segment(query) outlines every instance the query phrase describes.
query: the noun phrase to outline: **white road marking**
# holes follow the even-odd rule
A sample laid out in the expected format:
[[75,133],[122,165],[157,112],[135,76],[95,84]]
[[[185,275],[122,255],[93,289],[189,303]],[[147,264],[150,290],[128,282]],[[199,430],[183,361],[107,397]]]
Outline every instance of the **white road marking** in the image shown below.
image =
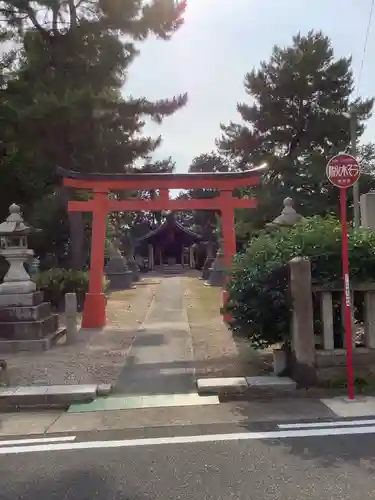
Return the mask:
[[279,430],[280,431],[239,433],[166,437],[120,440],[96,441],[47,444],[43,444],[32,446],[26,446],[6,447],[0,448],[0,455],[15,454],[37,452],[68,451],[96,449],[104,449],[130,447],[155,446],[160,445],[187,444],[255,440],[313,437],[324,436],[333,436],[371,434],[375,434],[375,426],[366,426],[362,427],[354,427],[342,428]]
[[347,427],[361,425],[375,425],[375,419],[370,420],[351,420],[327,422],[315,422],[305,423],[283,424],[278,424],[278,428],[283,429],[292,429],[313,428],[336,427]]
[[10,440],[6,440],[0,441],[0,447],[7,447],[15,445],[30,445],[44,443],[46,444],[49,443],[70,442],[75,440],[77,436],[62,436],[60,437],[56,437],[36,438],[24,439]]

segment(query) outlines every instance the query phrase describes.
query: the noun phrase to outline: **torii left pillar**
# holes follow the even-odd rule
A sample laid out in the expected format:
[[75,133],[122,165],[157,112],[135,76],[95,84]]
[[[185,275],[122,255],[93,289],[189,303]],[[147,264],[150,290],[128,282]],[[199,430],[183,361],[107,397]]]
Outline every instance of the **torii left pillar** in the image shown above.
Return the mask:
[[94,208],[92,216],[92,230],[91,253],[90,269],[89,288],[85,298],[82,320],[82,328],[101,328],[105,326],[106,322],[106,300],[103,292],[104,270],[104,260],[108,205],[108,192],[98,189],[94,191]]

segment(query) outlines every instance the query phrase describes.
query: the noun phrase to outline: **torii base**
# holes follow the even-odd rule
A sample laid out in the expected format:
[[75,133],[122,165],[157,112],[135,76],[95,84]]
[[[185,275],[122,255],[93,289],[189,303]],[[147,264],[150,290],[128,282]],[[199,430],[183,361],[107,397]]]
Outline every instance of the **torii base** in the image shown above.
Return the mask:
[[103,328],[106,324],[106,299],[104,293],[86,293],[85,299],[82,320],[82,328],[96,329]]

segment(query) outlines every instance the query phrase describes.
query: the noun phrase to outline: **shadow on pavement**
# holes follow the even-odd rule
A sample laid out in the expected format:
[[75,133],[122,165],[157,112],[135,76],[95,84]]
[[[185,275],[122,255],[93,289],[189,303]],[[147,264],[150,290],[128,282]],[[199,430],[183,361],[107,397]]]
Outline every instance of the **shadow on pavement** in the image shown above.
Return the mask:
[[[375,473],[375,434],[360,434],[312,436],[307,436],[310,429],[306,429],[306,436],[299,437],[259,440],[267,447],[278,447],[281,455],[290,454],[301,460],[311,462],[311,466],[320,468],[341,467],[345,463],[366,467],[369,473]],[[277,424],[301,421],[309,422],[314,421],[325,421],[337,418],[319,399],[285,397],[254,400],[247,403],[239,401],[235,409],[249,420],[240,423],[243,430],[254,432],[253,424],[256,419],[265,431],[277,430]],[[272,430],[268,425],[272,421]]]
[[118,499],[125,500],[146,500],[143,494],[139,494],[128,496],[126,493],[126,479],[120,482],[121,488],[116,483],[108,472],[99,473],[99,471],[88,469],[80,471],[71,471],[62,473],[57,469],[54,474],[53,479],[43,479],[42,474],[37,473],[33,478],[23,479],[21,472],[17,480],[12,474],[8,481],[2,481],[2,486],[1,499],[11,500],[43,500],[91,500],[95,499],[102,500]]
[[283,454],[288,453],[297,457],[302,460],[309,461],[316,466],[325,468],[332,467],[341,467],[343,463],[350,463],[361,467],[365,466],[370,474],[375,472],[375,450],[374,446],[375,442],[374,435],[343,435],[339,436],[326,436],[302,438],[295,438],[271,441],[264,442],[270,446],[274,446],[282,448]]

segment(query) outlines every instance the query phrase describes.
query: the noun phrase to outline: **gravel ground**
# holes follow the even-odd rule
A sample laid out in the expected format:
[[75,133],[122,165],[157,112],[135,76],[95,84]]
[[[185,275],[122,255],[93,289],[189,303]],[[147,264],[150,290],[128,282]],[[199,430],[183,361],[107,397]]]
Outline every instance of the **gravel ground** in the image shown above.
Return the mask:
[[[63,342],[48,351],[37,353],[26,352],[1,356],[7,360],[8,368],[7,378],[9,385],[48,385],[98,383],[114,383],[124,366],[133,342],[150,306],[156,290],[163,277],[155,275],[148,275],[133,289],[112,293],[108,301],[107,309],[108,325],[104,330],[81,330],[75,344],[67,345]],[[203,281],[197,279],[200,274],[193,272],[181,276],[184,288],[185,306],[190,328],[197,376],[224,376],[257,375],[263,373],[266,365],[263,357],[256,354],[243,342],[235,342],[231,333],[223,321],[220,313],[221,299],[221,289],[204,285]],[[63,314],[61,318],[62,324],[64,320]]]
[[158,280],[146,278],[143,282],[138,283],[135,289],[112,293],[108,301],[107,313],[108,317],[108,326],[103,330],[80,330],[78,340],[72,345],[60,344],[47,351],[36,353],[26,352],[1,356],[7,360],[9,385],[47,385],[101,383],[113,383],[122,369],[136,332],[143,320],[151,303]]

